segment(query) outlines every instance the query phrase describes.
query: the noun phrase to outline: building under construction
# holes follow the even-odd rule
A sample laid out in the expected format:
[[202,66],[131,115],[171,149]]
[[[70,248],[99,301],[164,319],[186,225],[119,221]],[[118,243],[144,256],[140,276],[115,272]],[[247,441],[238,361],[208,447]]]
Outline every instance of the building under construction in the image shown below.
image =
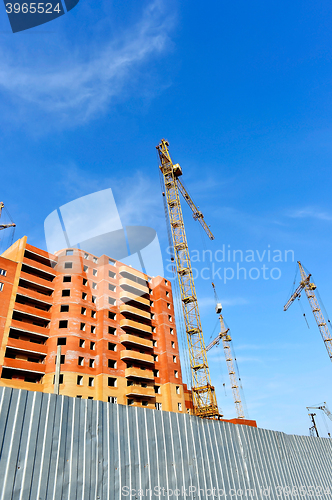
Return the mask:
[[0,361],[1,370],[0,385],[40,392],[55,393],[57,354],[59,355],[58,393],[69,396],[177,412],[185,412],[191,408],[190,392],[182,382],[182,378],[171,285],[169,281],[161,277],[152,278],[105,255],[97,257],[77,248],[60,250],[55,256],[28,244],[25,236],[11,246],[0,258],[1,301],[0,306],[0,336],[1,340]]
[[[178,281],[188,347],[192,386],[190,391],[182,380],[171,283],[162,276],[151,277],[106,255],[95,255],[74,247],[64,248],[53,255],[27,244],[26,236],[14,244],[0,257],[0,423],[0,475],[3,479],[0,499],[73,500],[110,500],[127,498],[233,498],[286,499],[292,496],[304,498],[332,498],[332,440],[316,437],[290,436],[257,428],[256,422],[245,419],[230,347],[231,338],[220,314],[220,335],[206,347],[200,317],[179,195],[183,196],[209,237],[214,238],[203,217],[180,180],[182,168],[172,162],[167,141],[162,140],[158,147],[166,216]],[[219,342],[223,343],[238,419],[224,420],[216,399],[215,389],[211,381],[206,352]],[[217,314],[221,313],[221,305],[217,303]]]

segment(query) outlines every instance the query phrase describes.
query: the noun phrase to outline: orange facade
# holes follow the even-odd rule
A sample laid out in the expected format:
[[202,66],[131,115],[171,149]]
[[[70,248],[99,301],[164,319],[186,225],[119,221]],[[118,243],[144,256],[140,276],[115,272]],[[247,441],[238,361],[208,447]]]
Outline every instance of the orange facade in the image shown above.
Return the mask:
[[60,357],[59,393],[64,395],[160,409],[177,412],[184,412],[191,407],[190,394],[182,380],[171,286],[170,282],[161,277],[150,277],[105,255],[97,257],[78,249],[65,249],[53,255],[29,245],[24,237],[9,248],[0,258],[0,364],[1,372],[0,385],[51,393],[55,391],[57,351]]

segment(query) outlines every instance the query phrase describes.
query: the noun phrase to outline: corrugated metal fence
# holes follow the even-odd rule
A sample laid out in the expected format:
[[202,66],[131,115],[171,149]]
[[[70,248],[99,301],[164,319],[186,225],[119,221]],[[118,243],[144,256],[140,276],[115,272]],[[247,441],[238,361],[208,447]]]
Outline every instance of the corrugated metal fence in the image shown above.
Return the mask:
[[0,387],[0,500],[110,500],[130,498],[186,498],[190,499],[211,498],[245,499],[250,498],[291,499],[290,490],[294,498],[317,498],[331,499],[332,483],[332,441],[326,439],[286,435],[282,433],[215,421],[208,421],[186,415],[118,405]]

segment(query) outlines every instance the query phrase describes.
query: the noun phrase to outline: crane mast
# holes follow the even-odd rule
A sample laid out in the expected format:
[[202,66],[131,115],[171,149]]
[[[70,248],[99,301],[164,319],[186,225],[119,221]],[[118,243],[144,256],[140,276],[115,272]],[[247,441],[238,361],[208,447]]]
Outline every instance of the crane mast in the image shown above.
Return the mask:
[[206,348],[207,353],[212,347],[219,344],[221,340],[222,342],[225,356],[228,372],[230,379],[234,402],[236,410],[237,416],[240,419],[245,419],[244,409],[243,408],[240,394],[238,378],[235,369],[231,349],[231,336],[227,333],[229,332],[229,328],[226,329],[222,315],[220,314],[219,318],[220,324],[220,333]]
[[160,161],[160,169],[163,175],[168,212],[173,244],[183,312],[189,351],[189,357],[192,376],[192,389],[194,413],[198,416],[206,418],[217,418],[221,416],[218,408],[215,391],[211,383],[209,370],[196,293],[186,235],[179,194],[180,191],[193,211],[194,218],[200,221],[203,227],[209,229],[206,225],[203,217],[178,179],[182,172],[180,165],[172,162],[168,148],[169,143],[164,138],[156,148],[158,152]]
[[331,361],[332,361],[332,339],[331,332],[324,317],[320,307],[314,291],[317,287],[314,283],[310,281],[311,275],[306,273],[300,261],[298,261],[301,277],[301,281],[299,285],[284,307],[285,312],[295,300],[295,299],[299,297],[304,289],[307,297],[323,340]]

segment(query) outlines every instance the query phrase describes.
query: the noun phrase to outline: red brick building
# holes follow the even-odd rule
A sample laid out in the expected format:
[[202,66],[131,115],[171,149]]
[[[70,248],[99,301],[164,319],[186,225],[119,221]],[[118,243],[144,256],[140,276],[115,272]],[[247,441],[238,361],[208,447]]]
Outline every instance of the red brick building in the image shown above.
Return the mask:
[[58,346],[61,346],[60,362],[59,393],[64,395],[160,409],[177,412],[185,412],[190,405],[188,391],[182,381],[171,285],[169,281],[161,277],[151,277],[105,255],[98,257],[74,248],[65,249],[53,255],[29,245],[24,236],[0,256],[0,385],[50,393],[54,392],[56,362]]

